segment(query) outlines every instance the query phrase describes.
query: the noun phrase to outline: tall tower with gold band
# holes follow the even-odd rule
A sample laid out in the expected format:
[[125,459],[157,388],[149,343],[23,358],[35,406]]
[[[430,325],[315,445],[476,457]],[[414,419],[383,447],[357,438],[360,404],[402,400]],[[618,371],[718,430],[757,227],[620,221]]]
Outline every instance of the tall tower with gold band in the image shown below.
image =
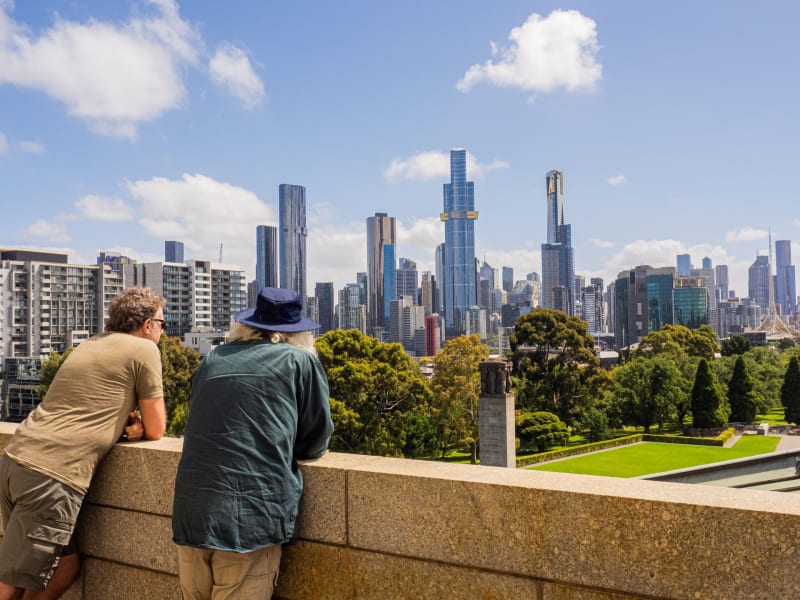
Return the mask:
[[451,178],[450,183],[443,185],[444,209],[440,216],[445,225],[445,245],[443,293],[444,299],[445,325],[447,337],[454,337],[465,332],[465,317],[469,308],[477,304],[475,241],[474,228],[478,213],[475,209],[474,183],[466,180],[466,149],[452,149],[450,155],[450,164]]

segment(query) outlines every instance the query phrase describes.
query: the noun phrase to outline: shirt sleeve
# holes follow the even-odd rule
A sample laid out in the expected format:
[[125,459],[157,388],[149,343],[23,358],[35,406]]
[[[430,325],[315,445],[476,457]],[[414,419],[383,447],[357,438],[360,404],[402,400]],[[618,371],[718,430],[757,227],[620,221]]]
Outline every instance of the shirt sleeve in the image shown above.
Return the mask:
[[328,446],[333,430],[333,425],[330,414],[329,391],[327,377],[321,364],[315,356],[309,354],[306,371],[303,376],[303,397],[299,405],[298,428],[294,450],[296,459],[307,459],[320,457],[324,454]]

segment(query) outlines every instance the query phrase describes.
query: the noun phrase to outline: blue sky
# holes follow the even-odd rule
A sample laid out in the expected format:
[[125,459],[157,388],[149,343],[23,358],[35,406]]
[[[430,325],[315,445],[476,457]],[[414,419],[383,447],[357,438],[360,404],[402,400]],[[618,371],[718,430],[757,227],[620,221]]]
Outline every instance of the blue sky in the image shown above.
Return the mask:
[[141,260],[161,260],[164,239],[184,241],[187,257],[217,260],[221,244],[224,260],[254,274],[256,224],[276,224],[279,183],[307,186],[309,290],[316,281],[334,281],[338,289],[366,268],[365,218],[379,211],[398,218],[398,253],[431,270],[435,245],[443,241],[442,184],[448,181],[448,152],[457,146],[469,150],[468,178],[476,182],[476,253],[495,267],[513,266],[517,280],[541,268],[539,249],[545,238],[545,173],[553,168],[564,172],[564,214],[572,229],[577,274],[610,278],[638,264],[675,265],[675,254],[689,252],[698,267],[703,256],[730,267],[731,287],[746,296],[746,268],[768,248],[767,236],[794,240],[795,258],[800,251],[800,211],[796,197],[800,93],[800,42],[796,32],[800,3],[779,0],[762,5],[739,1],[607,2],[362,1],[262,2],[254,0],[178,3],[171,0],[0,2],[0,245],[67,249],[72,262],[93,263],[99,251],[120,252]]

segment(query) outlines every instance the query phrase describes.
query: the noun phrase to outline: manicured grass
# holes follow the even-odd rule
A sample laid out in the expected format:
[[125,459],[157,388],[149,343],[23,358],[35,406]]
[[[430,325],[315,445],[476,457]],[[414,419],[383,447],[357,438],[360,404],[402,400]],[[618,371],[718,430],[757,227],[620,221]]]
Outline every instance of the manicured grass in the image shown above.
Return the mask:
[[768,413],[756,415],[755,423],[765,422],[771,425],[788,425],[784,417],[784,407],[777,407],[775,408],[771,408]]
[[718,462],[773,452],[781,439],[777,436],[742,436],[732,448],[728,448],[649,442],[641,443],[534,466],[531,470],[610,476],[627,478]]

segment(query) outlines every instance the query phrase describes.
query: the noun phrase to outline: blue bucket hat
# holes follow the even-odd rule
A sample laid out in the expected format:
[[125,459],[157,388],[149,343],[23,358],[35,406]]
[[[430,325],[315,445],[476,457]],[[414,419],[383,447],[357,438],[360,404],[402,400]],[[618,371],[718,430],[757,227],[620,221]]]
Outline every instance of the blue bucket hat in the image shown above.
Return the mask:
[[249,308],[234,315],[233,320],[252,327],[277,332],[297,332],[313,330],[320,328],[320,324],[302,316],[302,301],[299,293],[291,289],[283,288],[264,287],[259,292],[255,308]]

